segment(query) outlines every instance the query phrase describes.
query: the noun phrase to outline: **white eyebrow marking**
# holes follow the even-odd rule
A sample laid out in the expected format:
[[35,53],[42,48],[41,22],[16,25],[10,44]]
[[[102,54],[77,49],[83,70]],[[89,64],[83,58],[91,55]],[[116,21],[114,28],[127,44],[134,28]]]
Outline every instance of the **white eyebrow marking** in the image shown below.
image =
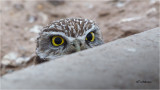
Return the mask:
[[65,33],[61,32],[43,32],[42,36],[43,35],[58,35],[65,36]]
[[[70,40],[68,41],[73,41],[75,38],[64,35],[66,34],[62,32],[45,32],[41,35],[49,35],[47,36],[54,35],[59,35],[63,37],[64,37],[64,39]],[[66,38],[66,37],[67,37],[68,38]]]

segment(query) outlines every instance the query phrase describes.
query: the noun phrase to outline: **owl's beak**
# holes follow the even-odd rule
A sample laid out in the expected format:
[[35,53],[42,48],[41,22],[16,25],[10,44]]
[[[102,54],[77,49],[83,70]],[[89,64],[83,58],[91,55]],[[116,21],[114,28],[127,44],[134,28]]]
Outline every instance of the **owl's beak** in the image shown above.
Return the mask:
[[76,52],[80,51],[81,49],[80,45],[81,45],[80,41],[76,40],[75,41],[74,39],[73,44],[76,50]]

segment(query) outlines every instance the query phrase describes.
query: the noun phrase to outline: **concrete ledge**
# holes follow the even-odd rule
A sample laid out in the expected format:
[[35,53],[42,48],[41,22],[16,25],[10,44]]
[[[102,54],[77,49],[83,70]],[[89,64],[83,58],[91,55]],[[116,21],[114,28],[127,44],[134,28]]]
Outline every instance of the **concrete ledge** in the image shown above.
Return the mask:
[[159,44],[159,38],[158,33],[160,32],[160,28],[156,28],[151,30],[138,34],[122,39],[117,40],[97,47],[69,55],[63,57],[40,65],[30,67],[23,70],[12,73],[1,77],[1,84],[2,89],[54,89],[58,88],[65,89],[112,89],[118,88],[129,89],[146,89],[144,88],[153,89],[159,89],[159,47],[158,42]]

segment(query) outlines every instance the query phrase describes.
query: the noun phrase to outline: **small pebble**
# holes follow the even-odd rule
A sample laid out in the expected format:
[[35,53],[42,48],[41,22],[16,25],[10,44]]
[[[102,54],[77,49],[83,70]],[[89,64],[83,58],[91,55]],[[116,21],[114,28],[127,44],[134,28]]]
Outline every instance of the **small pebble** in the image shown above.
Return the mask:
[[20,57],[16,59],[16,64],[19,65],[25,62],[28,62],[30,59],[30,57]]
[[117,2],[116,6],[120,8],[121,7],[125,6],[125,2]]
[[38,25],[36,25],[32,27],[29,31],[35,33],[40,33],[40,31],[42,28],[42,26]]
[[157,2],[159,0],[150,0],[150,4],[153,4]]
[[99,14],[99,17],[104,17],[110,15],[110,13],[105,11],[101,11]]
[[11,52],[7,54],[2,58],[5,59],[12,59],[12,60],[16,59],[18,54],[15,52]]
[[47,0],[48,2],[55,6],[61,5],[65,3],[65,1],[63,0]]
[[10,64],[10,60],[2,60],[1,63],[2,65],[6,66]]
[[36,40],[36,38],[30,38],[30,40],[28,41],[35,42]]
[[40,11],[41,10],[44,8],[43,5],[39,4],[38,3],[37,7]]
[[19,11],[24,9],[24,6],[21,4],[16,4],[13,6],[16,10],[20,10]]
[[142,19],[142,17],[133,17],[129,18],[125,18],[120,21],[121,22],[128,22],[138,20]]
[[31,23],[35,22],[37,19],[37,17],[35,16],[28,16],[28,22]]
[[29,61],[30,59],[30,57],[18,57],[18,54],[15,52],[11,52],[7,54],[3,57],[1,62],[2,66],[18,66]]

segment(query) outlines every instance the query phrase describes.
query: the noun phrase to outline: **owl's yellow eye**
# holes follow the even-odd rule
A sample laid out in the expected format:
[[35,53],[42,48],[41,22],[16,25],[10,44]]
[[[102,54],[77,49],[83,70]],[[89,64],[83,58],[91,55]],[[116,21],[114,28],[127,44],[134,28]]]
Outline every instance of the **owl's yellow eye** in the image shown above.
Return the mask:
[[86,36],[86,40],[89,41],[93,42],[95,40],[95,36],[93,32],[91,32]]
[[53,36],[52,39],[52,44],[55,46],[59,46],[63,44],[64,43],[64,39],[60,36]]

